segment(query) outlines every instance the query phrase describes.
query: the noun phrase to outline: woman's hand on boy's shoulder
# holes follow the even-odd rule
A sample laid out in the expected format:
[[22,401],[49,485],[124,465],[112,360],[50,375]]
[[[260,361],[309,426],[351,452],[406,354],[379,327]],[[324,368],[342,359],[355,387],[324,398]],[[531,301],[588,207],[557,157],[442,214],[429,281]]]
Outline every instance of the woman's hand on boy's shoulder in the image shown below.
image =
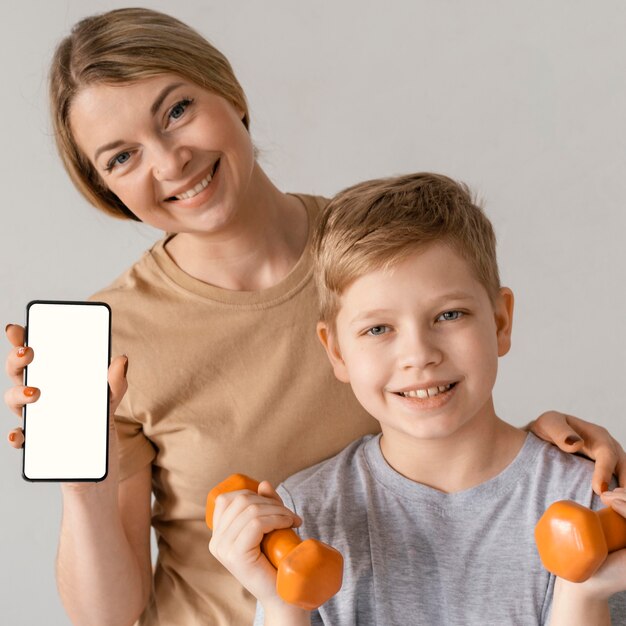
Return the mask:
[[526,428],[542,439],[557,446],[562,450],[569,453],[578,453],[586,456],[595,462],[595,466],[592,482],[593,489],[598,496],[607,489],[614,474],[617,478],[619,486],[626,487],[626,453],[620,444],[604,427],[588,422],[577,417],[554,411],[549,411],[542,414],[535,420],[528,424]]

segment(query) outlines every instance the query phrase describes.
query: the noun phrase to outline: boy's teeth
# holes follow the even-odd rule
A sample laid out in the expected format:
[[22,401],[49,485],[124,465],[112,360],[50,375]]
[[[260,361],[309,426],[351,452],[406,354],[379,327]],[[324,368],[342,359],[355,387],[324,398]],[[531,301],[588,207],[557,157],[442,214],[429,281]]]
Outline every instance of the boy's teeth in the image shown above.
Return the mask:
[[208,176],[193,187],[193,188],[186,191],[181,194],[174,196],[177,200],[181,200],[188,199],[193,197],[199,193],[208,186],[212,179],[212,175],[206,175]]
[[434,397],[445,391],[449,390],[451,388],[451,384],[448,385],[429,388],[427,389],[419,389],[400,393],[405,397],[415,397],[423,399],[429,397]]

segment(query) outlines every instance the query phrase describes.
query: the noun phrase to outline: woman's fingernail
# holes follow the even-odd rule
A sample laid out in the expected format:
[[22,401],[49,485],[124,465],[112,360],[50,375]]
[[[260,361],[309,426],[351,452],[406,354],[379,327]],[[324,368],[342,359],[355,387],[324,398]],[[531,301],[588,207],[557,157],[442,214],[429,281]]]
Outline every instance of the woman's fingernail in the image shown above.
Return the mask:
[[18,357],[22,357],[25,355],[26,351],[26,347],[19,347],[17,351],[17,353]]
[[608,489],[608,483],[606,482],[602,482],[601,485],[601,493],[603,493],[607,491]]
[[573,445],[583,440],[578,436],[574,435],[570,435],[565,439],[565,443],[568,445]]
[[23,392],[25,396],[30,397],[34,396],[37,390],[36,388],[32,387],[25,387],[23,391]]
[[10,442],[14,442],[16,438],[16,434],[14,432],[10,432],[8,438]]

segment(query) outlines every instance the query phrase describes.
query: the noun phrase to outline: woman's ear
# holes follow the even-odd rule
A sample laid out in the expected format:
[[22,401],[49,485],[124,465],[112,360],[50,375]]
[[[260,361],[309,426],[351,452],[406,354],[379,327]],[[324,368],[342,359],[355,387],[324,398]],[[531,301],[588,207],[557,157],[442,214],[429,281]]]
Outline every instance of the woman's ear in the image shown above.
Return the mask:
[[514,304],[514,296],[512,290],[503,286],[500,290],[496,300],[494,314],[496,325],[498,352],[498,356],[504,356],[510,350],[511,344],[511,340]]
[[342,382],[349,383],[349,375],[341,354],[340,348],[336,338],[336,333],[324,322],[320,321],[317,325],[317,335],[325,350],[332,366],[336,378]]

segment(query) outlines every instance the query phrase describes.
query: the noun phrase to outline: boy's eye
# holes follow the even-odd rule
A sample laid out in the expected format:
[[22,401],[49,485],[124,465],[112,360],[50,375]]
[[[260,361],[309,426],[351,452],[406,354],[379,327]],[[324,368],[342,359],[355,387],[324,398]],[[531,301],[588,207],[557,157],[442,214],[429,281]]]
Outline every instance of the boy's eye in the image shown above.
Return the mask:
[[377,336],[385,334],[389,329],[389,327],[382,325],[380,326],[374,326],[367,330],[366,334],[373,336]]
[[190,99],[183,99],[172,107],[169,112],[169,117],[175,120],[179,119],[183,115],[187,108],[192,102]]
[[464,314],[463,312],[454,310],[455,311],[447,311],[441,314],[437,319],[437,321],[453,321],[461,318]]

